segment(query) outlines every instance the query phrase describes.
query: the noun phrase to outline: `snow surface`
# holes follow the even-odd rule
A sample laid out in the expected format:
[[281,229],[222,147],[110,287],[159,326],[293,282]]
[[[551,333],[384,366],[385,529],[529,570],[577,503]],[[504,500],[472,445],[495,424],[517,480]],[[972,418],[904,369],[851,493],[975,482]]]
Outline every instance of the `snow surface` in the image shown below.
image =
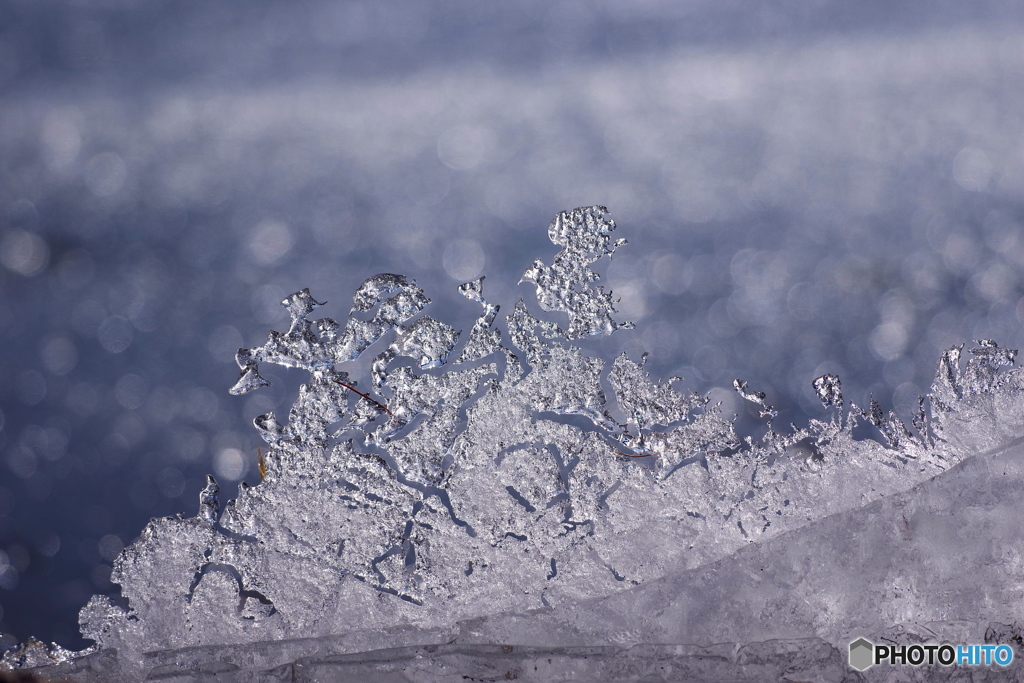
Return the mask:
[[[244,394],[269,384],[259,373],[268,362],[310,373],[285,421],[270,412],[254,421],[268,448],[262,459],[263,480],[221,506],[218,484],[209,476],[197,516],[156,519],[116,559],[112,579],[121,586],[121,597],[95,596],[81,612],[82,635],[97,641],[97,651],[79,656],[30,642],[4,657],[8,667],[59,661],[59,671],[79,680],[185,679],[219,672],[239,679],[314,680],[398,675],[420,680],[517,674],[521,679],[677,677],[753,680],[791,676],[831,680],[848,675],[844,648],[854,638],[964,642],[1020,638],[1014,621],[1024,593],[1017,524],[1024,479],[1024,372],[1011,368],[1016,352],[979,340],[964,362],[960,345],[943,354],[930,392],[909,426],[871,400],[864,411],[843,396],[840,378],[828,374],[811,382],[830,418],[778,431],[764,395],[736,379],[735,390],[768,420],[762,439],[741,438],[709,398],[678,391],[623,354],[610,363],[586,355],[572,340],[632,326],[615,319],[614,298],[589,266],[622,246],[606,208],[594,206],[558,214],[548,232],[561,251],[550,265],[535,260],[522,277],[536,287],[542,320],[521,299],[506,318],[507,342],[479,278],[459,289],[483,311],[467,336],[423,313],[431,301],[413,281],[399,275],[375,275],[358,288],[346,321],[308,318],[321,304],[305,289],[283,300],[290,326],[235,356],[242,375],[230,393]],[[345,368],[371,354],[369,386],[358,386]]]

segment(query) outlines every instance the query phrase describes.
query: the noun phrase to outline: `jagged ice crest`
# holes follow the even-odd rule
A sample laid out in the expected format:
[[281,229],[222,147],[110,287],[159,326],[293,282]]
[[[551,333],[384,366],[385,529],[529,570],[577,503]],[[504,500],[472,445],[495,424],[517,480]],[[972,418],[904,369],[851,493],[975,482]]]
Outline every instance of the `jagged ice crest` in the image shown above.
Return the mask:
[[[733,422],[705,397],[675,388],[679,378],[659,382],[623,353],[609,363],[587,355],[571,341],[633,327],[615,319],[615,300],[590,267],[623,245],[605,208],[596,206],[559,213],[547,234],[561,250],[548,265],[537,259],[520,280],[534,285],[541,311],[566,316],[567,327],[534,316],[522,299],[504,319],[507,339],[498,326],[499,307],[485,300],[482,277],[458,288],[481,312],[466,336],[423,312],[431,302],[414,281],[393,273],[371,277],[357,289],[347,319],[309,318],[321,304],[305,289],[282,301],[290,317],[287,332],[270,331],[265,345],[237,351],[241,376],[229,392],[238,396],[268,385],[259,368],[268,362],[309,373],[286,417],[270,412],[253,421],[266,447],[259,485],[240,484],[238,497],[220,507],[218,483],[208,476],[197,516],[156,519],[115,561],[111,580],[121,586],[121,597],[95,596],[81,612],[82,635],[124,652],[314,636],[405,623],[423,626],[481,615],[563,604],[615,592],[663,576],[669,569],[700,567],[750,543],[907,488],[999,443],[1021,422],[1007,397],[1021,390],[1024,378],[1012,365],[1015,353],[987,340],[978,342],[964,366],[959,346],[942,354],[934,384],[909,426],[870,398],[867,410],[845,400],[838,377],[827,374],[810,382],[829,416],[777,434],[765,395],[736,379],[735,391],[758,407],[769,427],[763,439],[737,438]],[[365,386],[346,369],[378,342]],[[875,429],[876,439],[854,439],[860,425]],[[614,418],[610,400],[626,418],[621,424]],[[979,420],[990,436],[977,437]]]

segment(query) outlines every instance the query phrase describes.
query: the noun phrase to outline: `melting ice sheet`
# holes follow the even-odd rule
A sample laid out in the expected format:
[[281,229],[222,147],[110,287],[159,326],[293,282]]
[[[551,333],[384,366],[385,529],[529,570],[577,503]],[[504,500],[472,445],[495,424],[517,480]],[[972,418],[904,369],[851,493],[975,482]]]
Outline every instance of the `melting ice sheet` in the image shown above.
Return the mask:
[[[823,545],[822,529],[842,518],[865,533],[848,539],[853,564],[868,562],[890,538],[910,537],[928,524],[894,508],[882,533],[862,520],[932,479],[972,486],[962,473],[969,462],[994,462],[1024,434],[1024,373],[1011,367],[1015,353],[987,340],[976,343],[965,363],[959,346],[942,355],[933,387],[908,425],[870,400],[866,410],[844,399],[839,378],[828,374],[811,382],[829,417],[778,433],[764,395],[737,379],[735,390],[758,406],[769,427],[762,440],[738,439],[731,421],[705,398],[649,377],[640,361],[621,355],[610,363],[584,354],[571,340],[633,326],[615,319],[614,300],[590,266],[624,245],[603,206],[559,213],[548,230],[560,251],[549,265],[538,259],[525,271],[546,321],[518,302],[499,328],[499,309],[484,298],[483,277],[459,288],[482,312],[467,335],[424,313],[431,300],[403,275],[379,274],[358,287],[347,319],[309,318],[321,304],[305,289],[282,302],[291,319],[285,332],[270,331],[265,345],[237,352],[241,376],[230,392],[239,395],[268,385],[259,368],[268,362],[309,373],[287,415],[263,414],[254,423],[266,444],[258,485],[241,484],[238,498],[221,505],[212,476],[201,493],[199,514],[153,520],[116,561],[111,579],[122,587],[120,597],[95,596],[81,612],[82,633],[98,646],[82,656],[30,642],[6,654],[4,664],[15,669],[57,661],[83,678],[180,671],[231,660],[232,645],[264,643],[235,668],[257,672],[317,654],[325,676],[363,676],[373,662],[419,661],[418,647],[449,643],[437,653],[438,677],[450,666],[519,668],[531,657],[578,671],[582,661],[636,665],[639,677],[652,658],[677,661],[680,673],[713,655],[630,647],[642,643],[713,643],[733,638],[749,644],[716,652],[725,668],[701,673],[710,680],[748,670],[775,679],[779,654],[799,652],[823,676],[835,668],[845,626],[864,614],[884,614],[888,624],[916,619],[924,608],[894,609],[926,582],[914,557],[888,569],[878,605],[852,610],[859,598],[823,574],[803,583],[795,577],[819,571],[814,554],[784,548]],[[764,576],[750,568],[751,586],[775,577],[761,588],[714,581],[759,559],[782,564]],[[823,595],[801,597],[814,612],[793,622],[793,594],[809,587]],[[961,620],[978,617],[960,595],[942,613]],[[1018,552],[1004,551],[994,561],[1010,573],[1024,571]],[[372,349],[365,383],[351,376],[356,360]],[[748,618],[778,624],[778,631],[739,628]],[[756,643],[779,636],[813,638],[793,645]],[[497,642],[535,648],[517,653],[488,649]],[[870,562],[850,582],[872,584]],[[402,646],[384,656],[350,653]],[[657,621],[670,611],[683,627]],[[349,659],[324,661],[325,653],[348,653]],[[542,610],[518,621],[510,615]],[[698,629],[698,614],[713,621]]]

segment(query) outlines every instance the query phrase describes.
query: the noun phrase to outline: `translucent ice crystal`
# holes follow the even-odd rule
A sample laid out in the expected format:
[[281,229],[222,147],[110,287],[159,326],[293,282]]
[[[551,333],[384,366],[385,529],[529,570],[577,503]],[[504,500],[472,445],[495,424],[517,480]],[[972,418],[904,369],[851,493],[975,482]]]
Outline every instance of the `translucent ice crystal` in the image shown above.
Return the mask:
[[[780,434],[770,427],[777,414],[763,394],[737,379],[734,389],[757,406],[770,428],[761,440],[737,438],[732,421],[706,398],[651,379],[640,362],[619,354],[609,365],[567,342],[631,326],[615,320],[614,298],[599,285],[591,265],[623,245],[605,208],[589,207],[559,214],[548,229],[552,242],[562,248],[549,267],[538,259],[522,277],[535,285],[541,310],[569,316],[567,327],[536,317],[521,299],[499,328],[499,306],[486,302],[482,277],[458,288],[483,310],[467,336],[423,313],[430,301],[415,283],[399,275],[375,275],[358,287],[346,322],[308,318],[321,304],[305,289],[282,301],[290,317],[287,332],[270,331],[265,344],[236,353],[242,376],[230,391],[240,395],[270,384],[259,372],[266,362],[309,373],[285,419],[271,412],[253,420],[268,447],[261,464],[262,481],[221,506],[217,482],[209,476],[196,517],[155,519],[115,561],[111,580],[121,586],[120,598],[94,597],[81,612],[82,633],[104,649],[116,648],[123,653],[317,636],[408,624],[430,628],[475,616],[565,604],[612,593],[722,558],[744,545],[901,491],[1018,435],[1024,421],[1018,409],[1024,376],[1011,366],[1016,352],[980,341],[963,369],[958,346],[943,354],[933,388],[909,426],[871,400],[866,411],[843,399],[839,377],[825,374],[811,383],[830,416]],[[359,384],[355,361],[373,347],[367,383]],[[854,429],[875,428],[880,439],[854,440]]]
[[623,239],[612,241],[611,234],[616,227],[604,207],[596,206],[560,213],[547,229],[552,242],[563,248],[549,267],[538,259],[523,275],[522,280],[536,285],[538,303],[546,311],[560,311],[569,314],[570,323],[565,335],[568,340],[594,334],[611,334],[616,328],[632,329],[632,323],[616,323],[612,318],[614,307],[612,295],[602,287],[592,285],[599,277],[589,266],[603,256],[611,257],[618,248],[627,242]]

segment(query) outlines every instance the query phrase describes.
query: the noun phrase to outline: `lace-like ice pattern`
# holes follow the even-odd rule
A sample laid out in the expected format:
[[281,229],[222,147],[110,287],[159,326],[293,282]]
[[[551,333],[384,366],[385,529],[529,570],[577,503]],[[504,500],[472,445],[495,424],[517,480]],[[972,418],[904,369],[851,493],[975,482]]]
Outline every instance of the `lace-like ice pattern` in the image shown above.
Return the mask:
[[[1022,420],[1007,397],[1020,392],[1024,377],[1012,365],[1015,353],[983,340],[962,368],[959,346],[942,355],[935,383],[909,426],[871,401],[866,411],[843,400],[839,378],[827,374],[812,383],[829,416],[779,435],[770,425],[777,412],[740,379],[734,386],[770,423],[764,438],[741,440],[710,399],[649,378],[641,362],[621,355],[609,364],[566,342],[631,326],[614,320],[614,300],[589,267],[625,243],[611,240],[615,225],[602,206],[559,213],[548,233],[561,250],[549,266],[538,259],[522,277],[535,285],[541,310],[568,316],[567,328],[534,317],[521,299],[506,318],[507,340],[497,326],[499,308],[483,298],[483,277],[459,288],[482,311],[467,336],[423,313],[430,301],[415,283],[399,275],[376,275],[359,286],[346,321],[309,317],[321,304],[305,289],[282,302],[291,317],[287,332],[270,332],[265,345],[237,352],[241,375],[231,394],[244,394],[268,384],[259,371],[268,362],[309,373],[285,420],[271,412],[254,421],[267,446],[259,485],[241,484],[238,497],[220,508],[217,483],[209,477],[197,516],[155,519],[115,562],[112,580],[121,586],[121,598],[95,596],[80,614],[83,635],[123,652],[304,637],[405,623],[427,626],[484,614],[562,604],[613,592],[663,575],[667,570],[698,567],[758,540],[899,491],[1006,441]],[[373,348],[366,384],[352,377],[352,363]],[[879,439],[854,440],[854,429],[875,428]]]

